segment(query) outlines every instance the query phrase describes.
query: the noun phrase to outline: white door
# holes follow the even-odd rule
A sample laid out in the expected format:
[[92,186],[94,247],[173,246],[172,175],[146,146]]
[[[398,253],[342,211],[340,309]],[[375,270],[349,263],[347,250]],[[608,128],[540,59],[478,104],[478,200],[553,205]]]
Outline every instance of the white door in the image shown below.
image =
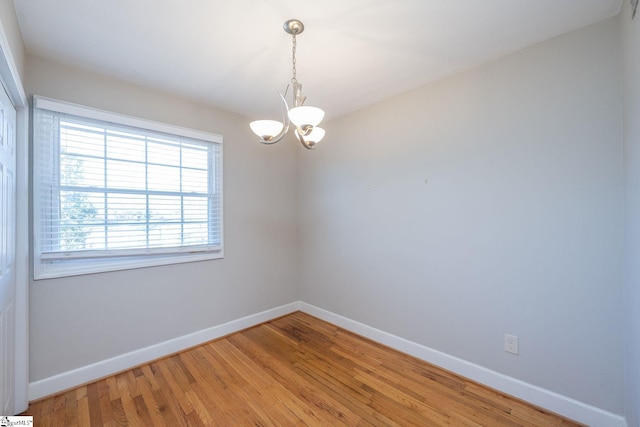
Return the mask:
[[0,415],[13,415],[15,394],[15,367],[16,289],[15,257],[16,251],[16,134],[15,130],[16,111],[4,89],[0,84]]

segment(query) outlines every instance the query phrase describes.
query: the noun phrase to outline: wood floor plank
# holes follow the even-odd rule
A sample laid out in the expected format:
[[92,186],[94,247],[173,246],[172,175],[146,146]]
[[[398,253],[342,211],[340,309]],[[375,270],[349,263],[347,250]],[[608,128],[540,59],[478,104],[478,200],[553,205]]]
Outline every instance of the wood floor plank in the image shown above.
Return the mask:
[[103,425],[111,427],[115,425],[111,408],[111,402],[109,394],[108,382],[103,380],[96,383],[99,402],[100,412]]
[[155,401],[164,421],[167,426],[178,427],[186,426],[186,420],[182,413],[180,408],[169,393],[169,400],[167,398],[162,390],[152,390],[152,394]]
[[[83,397],[78,400],[78,425],[82,426],[91,425],[91,420],[92,418],[90,412],[89,403],[89,399],[88,395],[84,395]],[[93,418],[96,423],[103,424],[100,416]]]
[[204,346],[205,351],[203,355],[207,362],[216,373],[216,378],[223,389],[215,388],[214,393],[222,400],[231,420],[238,425],[247,425],[251,424],[252,420],[258,420],[257,415],[248,403],[245,404],[240,392],[243,388],[250,387],[244,378],[238,377],[224,356],[220,357],[215,350],[215,346]]
[[[320,425],[334,420],[329,420],[321,410],[315,410],[307,401],[303,401],[297,393],[292,393],[288,388],[283,386],[278,381],[272,381],[273,377],[264,376],[261,367],[245,356],[240,350],[230,343],[222,343],[216,351],[219,357],[223,357],[229,361],[231,365],[237,367],[237,372],[245,378],[252,387],[242,391],[241,397],[250,402],[255,401],[259,402],[265,407],[274,407],[278,409],[276,412],[285,416],[288,425],[301,420],[305,425]],[[254,407],[254,412],[260,409]]]
[[78,424],[77,390],[71,390],[65,394],[65,425],[70,426],[77,426]]
[[120,396],[119,400],[126,419],[127,423],[132,426],[143,426],[142,421],[139,417],[136,408],[135,403],[128,388],[127,382],[126,375],[120,375],[117,379],[118,387],[120,391]]
[[[126,415],[120,397],[115,399],[111,400],[111,412],[113,415],[114,424],[117,426],[128,426]],[[35,418],[34,421],[35,423]]]
[[232,408],[234,404],[234,396],[225,392],[229,388],[226,381],[220,377],[220,373],[212,363],[207,358],[208,352],[202,347],[200,347],[189,353],[190,357],[195,361],[194,369],[198,372],[197,378],[203,378],[199,380],[192,386],[197,393],[203,396],[203,401],[212,411],[216,426],[226,420],[231,420],[235,417]]
[[86,425],[86,422],[93,419],[96,424],[103,425],[105,424],[102,419],[101,407],[98,386],[99,383],[93,383],[88,385],[87,386],[87,392],[86,396],[87,408],[87,419],[81,422],[82,425]]
[[287,390],[295,401],[300,400],[307,403],[310,407],[309,411],[318,411],[335,423],[344,423],[348,425],[356,425],[361,418],[341,404],[315,387],[295,372],[295,367],[292,371],[292,365],[288,363],[283,363],[271,357],[267,351],[262,351],[249,340],[245,340],[242,336],[237,336],[230,340],[235,347],[260,367],[265,374],[265,381],[270,382],[269,389],[279,386]]
[[140,392],[140,397],[144,403],[146,409],[154,427],[158,426],[158,427],[166,425],[166,421],[158,406],[158,402],[156,401],[149,384],[143,374],[139,376],[136,376],[137,387]]
[[287,358],[283,360],[273,356],[272,351],[260,351],[259,346],[249,339],[243,336],[233,337],[233,342],[245,349],[253,350],[252,357],[262,361],[263,366],[270,371],[274,378],[285,385],[287,389],[293,391],[298,396],[315,396],[309,400],[315,402],[319,400],[322,408],[331,408],[336,406],[341,416],[349,419],[351,412],[346,406],[338,405],[335,399],[338,395],[330,391],[331,387],[331,383],[325,382],[321,388],[317,386],[322,383],[315,377],[306,373],[304,368],[305,364],[310,362],[312,357],[310,354],[292,350]]
[[[336,402],[333,406],[339,405],[347,409],[339,411],[341,415],[347,413],[356,413],[366,424],[391,426],[399,425],[370,406],[372,395],[369,391],[362,389],[350,389],[330,379],[333,375],[330,369],[320,370],[312,364],[313,356],[308,352],[304,354],[304,362],[297,361],[291,365],[291,361],[284,363],[280,362],[268,352],[262,352],[262,357],[268,361],[267,366],[275,370],[274,375],[280,378],[279,365],[285,371],[290,369],[287,364],[293,366],[294,371],[301,382],[309,384],[313,388],[326,395]],[[257,344],[243,335],[232,336],[234,342],[243,342],[245,346],[256,349]],[[285,380],[281,380],[286,384],[288,389],[296,390],[296,395],[300,392],[295,382],[288,382],[288,375]]]
[[[206,406],[202,402],[198,396],[193,389],[189,389],[185,394],[187,398],[191,403],[194,408],[194,410],[198,417],[202,422],[203,425],[213,425],[214,421]],[[211,410],[215,410],[215,408],[211,408]]]
[[532,427],[581,425],[374,342],[301,312],[297,312],[260,325],[63,393],[31,403],[24,415],[33,415],[36,426],[290,426],[445,426],[494,427],[511,426]]
[[[168,387],[167,391],[171,391],[171,396],[176,400],[179,405],[181,413],[185,419],[193,410],[191,403],[185,397],[184,393],[187,388],[182,388],[179,382],[180,375],[175,370],[174,366],[169,359],[164,359],[157,364],[159,370],[162,374],[161,377],[163,381]],[[178,380],[175,379],[177,375]]]
[[[295,419],[289,416],[288,411],[272,411],[267,408],[276,407],[282,403],[274,398],[270,388],[270,382],[264,380],[264,373],[255,366],[246,368],[247,372],[254,374],[251,387],[233,387],[233,393],[240,399],[244,400],[248,404],[258,420],[266,425],[290,425],[295,423]],[[230,357],[225,352],[225,358],[231,362]],[[230,405],[227,405],[228,410]],[[241,366],[246,367],[246,365]]]

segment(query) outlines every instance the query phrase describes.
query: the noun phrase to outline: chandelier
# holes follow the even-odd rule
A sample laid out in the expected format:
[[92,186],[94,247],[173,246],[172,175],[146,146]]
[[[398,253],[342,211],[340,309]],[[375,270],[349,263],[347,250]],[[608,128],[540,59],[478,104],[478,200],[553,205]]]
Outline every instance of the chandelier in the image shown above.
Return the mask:
[[325,136],[325,130],[317,126],[324,117],[324,111],[320,108],[304,105],[306,97],[302,96],[302,86],[296,79],[296,49],[297,45],[296,36],[304,32],[304,26],[302,22],[296,19],[290,19],[285,22],[283,26],[285,32],[292,35],[292,73],[291,84],[293,88],[292,94],[294,107],[290,109],[286,101],[285,95],[279,93],[283,103],[283,122],[272,120],[258,120],[250,123],[250,129],[258,136],[261,143],[272,144],[282,140],[287,133],[291,124],[295,125],[294,134],[306,149],[312,149]]

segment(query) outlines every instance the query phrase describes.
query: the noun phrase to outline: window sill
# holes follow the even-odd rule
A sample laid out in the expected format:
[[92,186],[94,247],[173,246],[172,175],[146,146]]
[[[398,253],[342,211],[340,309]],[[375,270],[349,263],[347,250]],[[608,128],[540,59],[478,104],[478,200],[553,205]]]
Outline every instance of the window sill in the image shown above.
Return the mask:
[[150,267],[219,259],[224,258],[223,249],[203,253],[191,254],[176,254],[157,256],[151,256],[124,258],[120,257],[95,260],[71,260],[55,262],[42,262],[36,259],[34,270],[34,280],[40,280],[73,276],[109,272]]

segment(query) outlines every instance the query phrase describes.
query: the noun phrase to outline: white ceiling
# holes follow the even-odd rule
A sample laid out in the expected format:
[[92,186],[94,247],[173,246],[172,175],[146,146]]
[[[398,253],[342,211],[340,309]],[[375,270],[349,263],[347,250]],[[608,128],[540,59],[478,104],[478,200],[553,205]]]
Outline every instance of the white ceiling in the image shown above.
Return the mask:
[[277,91],[284,91],[291,77],[291,37],[282,30],[285,19],[297,18],[303,21],[306,31],[298,37],[297,76],[307,97],[307,104],[322,107],[329,117],[335,117],[558,35],[618,14],[623,0],[228,0],[14,0],[19,23],[28,53],[99,72],[132,82],[179,94],[254,118],[278,118],[281,110]]

